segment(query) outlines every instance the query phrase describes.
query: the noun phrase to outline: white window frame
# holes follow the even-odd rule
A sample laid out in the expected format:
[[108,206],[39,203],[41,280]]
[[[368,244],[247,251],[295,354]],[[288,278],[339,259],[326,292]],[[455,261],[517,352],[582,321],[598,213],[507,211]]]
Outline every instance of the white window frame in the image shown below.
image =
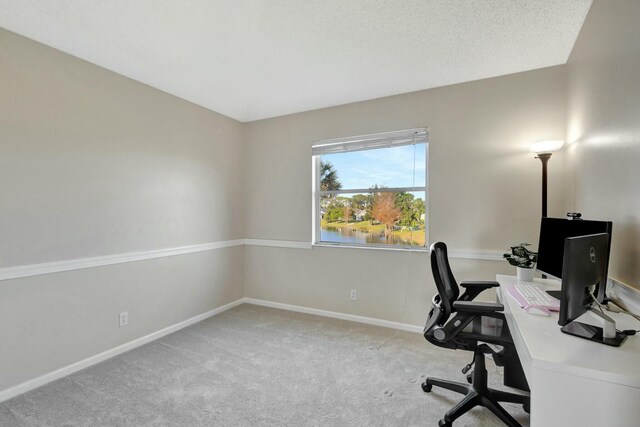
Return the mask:
[[[424,251],[429,249],[429,221],[430,217],[428,183],[429,185],[429,151],[428,128],[416,128],[398,131],[367,135],[363,135],[319,141],[312,146],[312,171],[313,175],[312,186],[312,245],[327,247],[343,247],[408,251]],[[320,191],[321,171],[320,164],[322,154],[367,150],[404,145],[416,145],[425,144],[425,180],[424,185],[418,185],[411,187],[383,188],[384,192],[390,192],[394,193],[423,191],[425,195],[424,199],[425,209],[425,246],[379,244],[369,243],[365,244],[334,242],[321,241],[321,196],[329,194],[352,194],[359,193],[364,194],[378,192],[382,189],[375,190],[369,189],[346,189],[327,191]]]

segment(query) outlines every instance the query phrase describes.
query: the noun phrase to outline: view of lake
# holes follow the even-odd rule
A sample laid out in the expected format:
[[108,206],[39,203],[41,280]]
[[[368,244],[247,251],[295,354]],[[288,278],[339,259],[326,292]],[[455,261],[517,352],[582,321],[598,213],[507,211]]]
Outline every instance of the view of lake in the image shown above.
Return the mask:
[[[346,228],[323,227],[321,230],[321,241],[326,242],[351,243],[358,244],[365,244],[369,243],[378,244],[385,244],[407,246],[418,246],[419,244],[413,241],[403,239],[398,236],[391,235],[386,236],[382,233],[372,233]],[[417,233],[425,231],[417,231]]]

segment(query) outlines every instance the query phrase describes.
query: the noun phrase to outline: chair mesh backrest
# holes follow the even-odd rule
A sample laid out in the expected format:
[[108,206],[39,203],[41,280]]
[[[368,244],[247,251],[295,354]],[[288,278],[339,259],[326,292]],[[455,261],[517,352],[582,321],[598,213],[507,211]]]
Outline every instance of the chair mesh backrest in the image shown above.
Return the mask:
[[441,307],[443,311],[442,316],[443,320],[447,320],[452,311],[452,303],[457,300],[459,296],[459,289],[448,262],[447,247],[445,243],[441,242],[432,243],[430,250],[431,266],[434,278],[441,300]]

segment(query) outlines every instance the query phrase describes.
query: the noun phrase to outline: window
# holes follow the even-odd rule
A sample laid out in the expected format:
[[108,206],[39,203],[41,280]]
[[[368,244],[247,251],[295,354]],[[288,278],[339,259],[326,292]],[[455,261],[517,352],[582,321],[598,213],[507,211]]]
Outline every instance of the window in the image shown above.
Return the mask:
[[428,131],[423,128],[323,141],[313,146],[314,196],[314,219],[313,242],[317,244],[359,246],[373,246],[391,248],[417,248],[427,246],[428,213],[427,208],[427,185]]

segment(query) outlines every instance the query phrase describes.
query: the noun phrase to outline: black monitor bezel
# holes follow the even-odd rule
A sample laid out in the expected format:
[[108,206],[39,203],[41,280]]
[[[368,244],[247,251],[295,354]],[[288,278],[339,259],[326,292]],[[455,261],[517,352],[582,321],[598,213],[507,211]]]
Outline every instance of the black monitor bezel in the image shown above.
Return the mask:
[[[612,221],[594,220],[583,220],[547,217],[541,217],[540,230],[538,244],[538,262],[540,257],[541,241],[543,236],[544,222],[555,222],[562,223],[566,222],[568,227],[576,224],[568,224],[570,223],[579,222],[583,224],[603,225],[605,230],[604,233],[609,234],[609,241],[607,251],[607,264],[605,272],[606,277],[608,278],[608,268],[611,251],[612,231]],[[606,282],[598,288],[596,297],[600,303],[606,300],[606,287],[607,283]],[[538,271],[542,274],[554,279],[561,281],[562,277],[558,277],[546,271],[539,268],[539,263],[536,264],[536,271]],[[585,236],[585,234],[577,234],[569,237],[576,237]]]

